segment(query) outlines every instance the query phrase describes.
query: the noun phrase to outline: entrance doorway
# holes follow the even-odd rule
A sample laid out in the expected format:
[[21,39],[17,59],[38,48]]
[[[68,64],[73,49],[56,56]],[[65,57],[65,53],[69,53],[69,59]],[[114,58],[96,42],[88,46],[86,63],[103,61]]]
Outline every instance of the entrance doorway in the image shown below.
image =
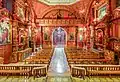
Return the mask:
[[52,37],[53,35],[52,40],[53,46],[56,46],[54,47],[59,46],[65,46],[66,42],[66,32],[63,28],[59,27],[57,29],[56,27],[54,31],[53,32]]

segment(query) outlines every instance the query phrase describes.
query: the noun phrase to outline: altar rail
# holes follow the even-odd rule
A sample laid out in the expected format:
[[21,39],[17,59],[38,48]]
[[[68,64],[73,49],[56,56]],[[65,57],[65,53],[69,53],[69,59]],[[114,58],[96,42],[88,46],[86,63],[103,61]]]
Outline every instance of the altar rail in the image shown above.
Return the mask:
[[[34,76],[35,78],[35,74],[37,76],[38,75],[42,76],[46,76],[48,68],[48,65],[46,64],[23,64],[25,65],[21,64],[7,64],[9,65],[0,64],[0,75],[12,74],[13,76],[13,74],[18,75],[25,75]],[[29,72],[26,72],[27,71]]]
[[[92,75],[113,75],[111,74],[117,75],[115,74],[119,75],[118,74],[120,75],[120,65],[85,65],[81,64],[83,65],[77,64],[79,65],[75,64],[77,65],[72,64],[70,65],[71,69],[71,72],[73,76],[78,76],[76,77],[80,76],[80,71],[83,71],[83,74],[82,75],[89,75],[87,76]],[[85,70],[84,71],[84,69],[85,69]],[[86,74],[84,74],[84,73],[85,73]]]

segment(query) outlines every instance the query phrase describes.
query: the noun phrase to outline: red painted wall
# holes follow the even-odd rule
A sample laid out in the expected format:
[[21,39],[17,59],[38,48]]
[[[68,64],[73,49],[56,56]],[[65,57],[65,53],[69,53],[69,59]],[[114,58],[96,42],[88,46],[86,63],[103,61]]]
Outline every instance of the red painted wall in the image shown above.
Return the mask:
[[4,64],[6,64],[10,63],[10,57],[12,53],[12,45],[10,44],[6,44],[4,45],[0,45],[0,51],[1,49],[0,53],[0,57],[3,57],[4,59]]

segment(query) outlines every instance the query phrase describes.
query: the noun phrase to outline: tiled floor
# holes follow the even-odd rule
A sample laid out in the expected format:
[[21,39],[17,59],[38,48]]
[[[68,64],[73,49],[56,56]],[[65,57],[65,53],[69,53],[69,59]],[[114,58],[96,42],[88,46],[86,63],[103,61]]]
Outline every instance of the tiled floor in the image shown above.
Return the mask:
[[45,77],[37,78],[33,79],[35,78],[31,77],[29,79],[22,76],[20,77],[14,76],[10,76],[7,80],[7,77],[5,76],[0,76],[0,82],[115,82],[120,82],[120,76],[118,77],[110,77],[112,78],[106,77],[89,77],[91,78],[85,77],[85,80],[81,79],[83,78],[79,78],[71,77],[73,78],[63,77],[51,77],[47,80],[49,81],[46,81],[46,78]]

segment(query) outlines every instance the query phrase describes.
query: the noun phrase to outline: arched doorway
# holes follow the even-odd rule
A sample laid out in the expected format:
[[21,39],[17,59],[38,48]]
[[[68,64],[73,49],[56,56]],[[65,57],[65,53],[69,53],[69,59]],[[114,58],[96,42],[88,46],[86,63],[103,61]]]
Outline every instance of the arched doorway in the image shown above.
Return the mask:
[[57,28],[55,28],[52,34],[52,40],[53,46],[56,46],[54,47],[59,46],[65,46],[66,44],[66,32],[63,28],[59,27]]

